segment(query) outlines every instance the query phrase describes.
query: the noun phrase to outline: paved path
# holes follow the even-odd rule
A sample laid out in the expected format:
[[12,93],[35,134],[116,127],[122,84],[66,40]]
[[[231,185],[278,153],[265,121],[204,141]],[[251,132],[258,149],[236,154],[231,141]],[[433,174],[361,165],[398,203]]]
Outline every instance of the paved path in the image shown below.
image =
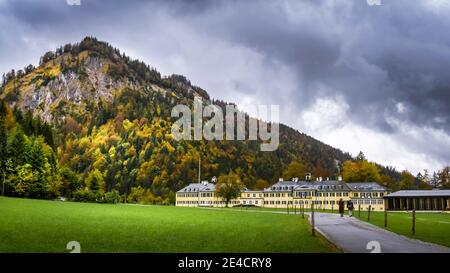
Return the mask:
[[342,218],[338,214],[316,213],[315,216],[316,229],[345,252],[356,253],[366,253],[371,252],[378,248],[381,253],[450,253],[450,248],[445,247],[408,238],[380,228],[352,217],[346,216]]

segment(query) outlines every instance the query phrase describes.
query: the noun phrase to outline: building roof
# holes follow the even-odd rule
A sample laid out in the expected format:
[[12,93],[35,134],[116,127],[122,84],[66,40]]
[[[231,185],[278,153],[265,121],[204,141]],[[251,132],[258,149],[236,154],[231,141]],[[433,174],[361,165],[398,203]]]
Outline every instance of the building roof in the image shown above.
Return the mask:
[[393,197],[442,197],[442,196],[446,197],[450,197],[450,190],[402,190],[387,195],[386,198]]
[[280,181],[269,187],[264,189],[265,192],[270,191],[283,192],[281,191],[289,192],[293,190],[294,188],[299,186],[304,185],[303,181]]
[[342,181],[331,180],[327,180],[325,181],[318,181],[306,182],[307,184],[316,190],[323,191],[337,191],[335,190],[344,191],[351,191],[351,190],[347,185],[346,183]]
[[250,193],[263,193],[263,190],[251,190],[247,188],[244,188],[243,192]]
[[351,189],[353,191],[384,191],[388,190],[384,187],[375,182],[357,182],[353,183],[346,183]]
[[280,181],[269,187],[264,190],[266,192],[287,192],[295,190],[308,190],[333,191],[337,190],[342,191],[349,191],[351,190],[344,181],[329,180],[325,180],[323,181]]
[[[330,191],[387,191],[386,188],[374,182],[368,182],[346,183],[344,181],[332,180],[325,180],[321,181],[280,181],[269,187],[264,189],[264,192],[291,192],[295,190],[307,190]],[[192,183],[178,191],[179,193],[194,192],[211,192],[215,191],[216,184],[205,181],[199,183]],[[246,192],[263,192],[257,190],[255,191],[244,188],[243,191]]]
[[215,189],[215,184],[207,182],[203,182],[199,183],[192,183],[178,191],[180,193],[191,192],[208,191],[214,191]]

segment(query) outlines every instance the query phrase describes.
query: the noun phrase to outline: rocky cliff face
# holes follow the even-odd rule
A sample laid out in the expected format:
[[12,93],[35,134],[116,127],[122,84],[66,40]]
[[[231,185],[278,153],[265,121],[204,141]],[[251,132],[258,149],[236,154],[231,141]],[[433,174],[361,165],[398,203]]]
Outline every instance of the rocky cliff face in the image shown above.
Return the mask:
[[115,91],[128,87],[134,87],[136,85],[126,79],[114,79],[107,74],[109,61],[100,57],[90,56],[90,52],[83,52],[78,57],[81,62],[77,72],[71,69],[62,70],[62,63],[73,56],[61,56],[50,62],[42,65],[32,72],[10,82],[6,84],[0,98],[9,102],[11,106],[17,107],[24,111],[32,111],[35,115],[39,115],[47,122],[52,123],[56,119],[63,118],[58,113],[57,108],[66,107],[64,113],[75,111],[71,114],[79,114],[89,102],[97,103],[101,100],[108,102],[112,102]]

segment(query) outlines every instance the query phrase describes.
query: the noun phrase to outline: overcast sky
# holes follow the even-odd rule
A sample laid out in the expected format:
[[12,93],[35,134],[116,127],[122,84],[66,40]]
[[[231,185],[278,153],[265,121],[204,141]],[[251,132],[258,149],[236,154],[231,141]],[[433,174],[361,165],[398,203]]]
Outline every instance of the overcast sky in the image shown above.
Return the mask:
[[362,150],[370,160],[416,173],[426,168],[434,171],[450,163],[450,0],[381,0],[381,6],[371,6],[362,0],[218,1],[141,1],[81,0],[81,6],[68,6],[65,0],[0,0],[0,73],[23,67],[30,63],[37,65],[40,57],[44,52],[70,42],[78,42],[85,36],[93,36],[110,43],[132,57],[141,59],[166,75],[175,73],[187,76],[192,83],[205,89],[215,98],[237,103],[242,108],[250,104],[280,104],[280,118],[282,122],[329,144],[355,155]]

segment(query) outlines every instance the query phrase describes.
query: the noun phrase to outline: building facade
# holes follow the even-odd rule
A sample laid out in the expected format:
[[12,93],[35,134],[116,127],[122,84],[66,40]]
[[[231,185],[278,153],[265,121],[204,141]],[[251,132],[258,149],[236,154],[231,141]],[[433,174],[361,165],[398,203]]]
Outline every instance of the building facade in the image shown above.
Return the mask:
[[[345,183],[341,179],[335,180],[324,180],[320,179],[313,181],[300,181],[296,178],[291,181],[285,181],[281,180],[266,189],[257,191],[245,189],[241,192],[240,197],[230,202],[229,206],[251,205],[252,206],[272,208],[310,208],[313,203],[316,210],[337,210],[339,200],[341,199],[346,202],[352,200],[356,209],[369,210],[369,205],[373,211],[380,211],[384,210],[384,196],[388,194],[387,189],[373,182],[355,183]],[[193,183],[178,191],[176,195],[176,206],[188,206],[195,207],[199,206],[210,207],[221,207],[225,206],[225,202],[215,194],[215,184],[206,181],[199,183]]]

